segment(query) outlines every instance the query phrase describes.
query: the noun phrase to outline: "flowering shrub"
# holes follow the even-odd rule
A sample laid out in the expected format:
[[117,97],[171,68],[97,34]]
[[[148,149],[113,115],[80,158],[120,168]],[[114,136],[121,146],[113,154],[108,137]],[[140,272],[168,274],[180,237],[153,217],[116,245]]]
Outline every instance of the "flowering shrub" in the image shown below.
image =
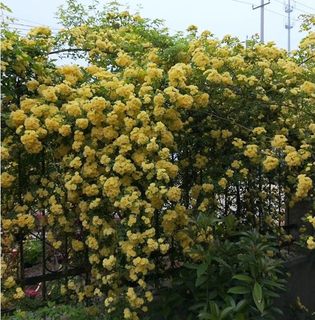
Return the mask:
[[[153,299],[153,281],[176,264],[198,259],[191,249],[197,243],[212,243],[211,229],[197,229],[194,223],[202,213],[218,217],[234,215],[248,230],[254,228],[282,233],[286,204],[292,206],[300,200],[313,198],[315,130],[314,115],[315,90],[314,77],[314,33],[310,32],[293,56],[269,43],[265,45],[252,41],[246,49],[238,39],[227,36],[218,41],[208,30],[198,35],[196,28],[191,27],[187,36],[172,36],[155,21],[150,21],[113,8],[95,16],[73,9],[69,0],[69,9],[58,12],[66,28],[54,36],[48,27],[33,28],[25,37],[5,29],[2,35],[2,66],[3,88],[1,173],[3,247],[15,248],[17,239],[36,228],[35,215],[42,211],[41,224],[46,226],[48,240],[55,249],[63,248],[65,236],[70,239],[72,258],[87,250],[91,271],[91,283],[69,281],[60,292],[80,301],[94,296],[103,298],[106,310],[115,319],[139,319]],[[12,298],[21,299],[24,294],[3,256],[4,288],[3,305],[11,305]],[[77,65],[57,66],[51,57],[55,53],[67,53],[74,58],[86,58],[87,66],[81,67]],[[308,238],[308,248],[314,249],[313,238]]]

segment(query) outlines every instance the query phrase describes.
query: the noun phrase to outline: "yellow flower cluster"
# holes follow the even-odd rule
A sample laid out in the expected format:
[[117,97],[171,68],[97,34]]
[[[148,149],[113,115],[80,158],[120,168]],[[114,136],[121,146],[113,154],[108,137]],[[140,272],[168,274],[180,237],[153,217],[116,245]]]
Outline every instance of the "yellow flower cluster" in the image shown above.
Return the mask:
[[307,248],[310,250],[314,250],[315,248],[315,243],[314,238],[315,237],[312,236],[308,237],[308,238],[306,242],[307,244]]
[[308,216],[307,219],[308,222],[312,224],[313,228],[315,228],[315,215],[314,217],[310,216]]
[[116,263],[116,258],[112,255],[110,255],[109,258],[105,258],[103,261],[103,267],[110,271],[111,271]]
[[[145,36],[150,24],[143,30],[141,18],[117,12],[107,16],[109,23],[101,27],[79,26],[62,31],[61,37],[51,36],[51,31],[44,27],[33,29],[27,38],[4,34],[2,67],[5,79],[21,79],[21,96],[4,86],[3,102],[4,122],[1,156],[3,164],[1,185],[4,196],[2,225],[5,245],[11,249],[16,246],[15,232],[33,230],[40,225],[45,225],[48,240],[55,249],[63,249],[62,235],[68,233],[71,253],[74,259],[88,247],[92,285],[83,286],[75,279],[60,289],[81,301],[92,296],[106,296],[104,303],[106,310],[118,319],[138,319],[153,297],[149,274],[156,268],[160,270],[168,266],[170,247],[180,262],[194,258],[193,245],[210,245],[215,239],[215,229],[208,228],[198,229],[195,225],[201,215],[222,216],[222,206],[228,215],[234,209],[235,199],[241,202],[240,218],[248,225],[254,224],[258,200],[265,213],[280,189],[293,203],[312,195],[314,168],[313,164],[315,124],[309,112],[314,104],[314,85],[311,81],[308,61],[302,64],[273,46],[259,44],[245,48],[228,37],[221,41],[213,39],[208,31],[197,36],[195,27],[190,28],[191,35],[178,45],[171,41],[157,41]],[[87,52],[89,63],[85,68],[75,65],[55,66],[48,58],[51,46],[64,44],[71,38],[71,47],[80,48]],[[3,281],[9,300],[23,298],[24,293],[10,274]],[[272,227],[282,218],[274,211],[262,220]],[[126,272],[132,285],[128,288],[122,286]],[[313,249],[315,240],[310,237],[306,245]],[[296,177],[297,183],[296,192],[289,194]],[[314,218],[308,217],[308,221],[314,226]]]
[[312,189],[313,183],[312,179],[308,177],[304,174],[300,174],[299,176],[298,174],[298,180],[297,189],[295,194],[297,198],[303,198],[307,197],[309,191]]
[[12,175],[7,172],[2,172],[1,175],[1,188],[7,188],[11,187],[13,182],[14,182],[16,178]]
[[272,146],[276,148],[281,148],[285,146],[286,146],[287,140],[287,138],[283,135],[275,135],[271,143]]
[[263,166],[265,170],[266,171],[268,172],[273,170],[278,167],[279,163],[279,160],[276,158],[271,156],[267,156],[265,160],[263,162]]
[[247,145],[245,151],[244,150],[244,155],[251,159],[257,157],[258,153],[258,146],[254,144],[250,145]]
[[285,160],[288,166],[290,167],[297,166],[301,165],[302,160],[301,157],[297,151],[291,151],[286,155]]
[[72,247],[74,250],[75,251],[82,251],[84,248],[84,243],[81,241],[74,239],[71,241]]

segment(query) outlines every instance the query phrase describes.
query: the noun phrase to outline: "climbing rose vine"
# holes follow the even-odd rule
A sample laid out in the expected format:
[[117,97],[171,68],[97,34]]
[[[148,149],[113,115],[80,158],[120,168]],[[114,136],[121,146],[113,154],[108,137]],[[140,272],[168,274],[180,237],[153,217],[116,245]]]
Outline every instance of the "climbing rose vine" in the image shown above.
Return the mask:
[[[292,206],[299,201],[314,201],[315,159],[315,61],[314,57],[315,35],[311,30],[292,55],[270,43],[263,45],[254,40],[248,42],[246,47],[237,39],[227,35],[220,41],[207,31],[201,33],[192,25],[186,35],[169,35],[167,30],[155,22],[114,9],[88,23],[82,17],[70,26],[69,17],[63,17],[66,28],[55,35],[46,27],[33,28],[26,36],[4,29],[2,35],[2,135],[1,158],[3,253],[15,248],[19,239],[40,226],[45,226],[48,242],[56,249],[64,248],[66,236],[70,247],[70,260],[87,253],[90,266],[90,283],[76,277],[61,287],[61,293],[79,301],[97,296],[103,298],[106,310],[118,319],[140,319],[153,299],[155,281],[170,269],[173,262],[197,261],[203,258],[191,251],[195,244],[212,244],[213,237],[211,228],[198,228],[196,222],[201,215],[224,216],[233,215],[247,227],[275,230],[285,237],[279,226],[284,223],[284,200]],[[5,307],[13,303],[12,299],[21,299],[25,296],[14,271],[10,266],[10,254],[4,254],[2,265],[4,290],[2,300]],[[54,59],[58,53],[86,60],[84,66],[73,64],[59,66]],[[305,237],[305,244],[311,250],[315,248],[314,238],[310,235]],[[306,219],[314,228],[314,212],[310,212]]]

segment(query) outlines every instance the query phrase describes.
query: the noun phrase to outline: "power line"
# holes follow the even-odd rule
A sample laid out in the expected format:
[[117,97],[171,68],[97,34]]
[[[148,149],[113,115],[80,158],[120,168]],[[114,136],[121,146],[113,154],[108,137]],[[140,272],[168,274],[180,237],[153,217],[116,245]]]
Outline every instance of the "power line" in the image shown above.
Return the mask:
[[311,7],[300,2],[295,0],[295,2],[302,6],[312,10],[315,11],[315,8],[313,7]]
[[295,6],[295,10],[299,11],[306,14],[310,14],[310,12],[300,9],[296,7]]
[[[269,9],[266,8],[265,10],[271,13],[275,14],[284,18],[287,18],[287,16],[279,12]],[[300,20],[298,19],[293,18],[293,19],[291,18],[292,21],[300,22]]]
[[[22,18],[20,18],[16,16],[12,16],[10,17],[17,21],[18,21],[18,24],[21,20],[23,23],[23,21],[27,23],[29,25],[27,26],[35,27],[42,26],[46,26],[46,24],[44,23],[37,22],[30,20]],[[48,26],[52,29],[56,29],[57,30],[58,28]]]
[[[10,26],[8,26],[10,31],[12,32],[13,31],[18,31],[18,32],[23,34],[21,35],[28,35],[31,30],[32,29],[20,27]],[[52,31],[52,33],[56,33],[56,31]]]
[[[297,7],[299,6],[295,5],[295,10],[299,11],[306,14],[309,14],[310,12],[304,10]],[[284,1],[278,0],[273,0],[276,2],[284,6],[285,6],[285,5]],[[293,2],[300,4],[298,5],[303,5],[303,4],[297,1],[295,1]],[[307,8],[311,9],[315,11],[315,8],[312,8],[308,6],[305,7],[309,7]]]
[[21,18],[14,16],[12,16],[12,18],[20,21],[24,21],[28,23],[30,23],[41,26],[42,25],[44,24],[42,23],[37,22],[30,20],[26,20],[28,19]]
[[[40,26],[35,25],[31,25],[18,23],[14,22],[9,22],[9,25],[18,26],[25,27],[36,28]],[[49,27],[51,26],[46,26],[52,30],[60,31],[60,29]]]
[[253,6],[252,5],[254,4],[246,1],[240,0],[232,0],[232,1],[244,4],[249,5]]
[[270,9],[266,9],[266,11],[270,12],[282,17],[287,17],[285,15],[278,12]]

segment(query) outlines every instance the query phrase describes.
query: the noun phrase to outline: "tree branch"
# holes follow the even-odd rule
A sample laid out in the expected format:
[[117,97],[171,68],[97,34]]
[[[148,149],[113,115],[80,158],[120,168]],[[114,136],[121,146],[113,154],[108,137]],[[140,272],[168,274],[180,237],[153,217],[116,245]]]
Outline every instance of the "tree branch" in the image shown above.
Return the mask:
[[315,58],[315,55],[313,55],[311,56],[300,63],[298,66],[300,66],[305,63],[312,59],[313,58]]
[[90,49],[78,48],[70,48],[66,49],[62,49],[54,51],[48,53],[48,55],[55,54],[57,54],[67,52],[75,52],[82,51],[86,52],[90,51]]

